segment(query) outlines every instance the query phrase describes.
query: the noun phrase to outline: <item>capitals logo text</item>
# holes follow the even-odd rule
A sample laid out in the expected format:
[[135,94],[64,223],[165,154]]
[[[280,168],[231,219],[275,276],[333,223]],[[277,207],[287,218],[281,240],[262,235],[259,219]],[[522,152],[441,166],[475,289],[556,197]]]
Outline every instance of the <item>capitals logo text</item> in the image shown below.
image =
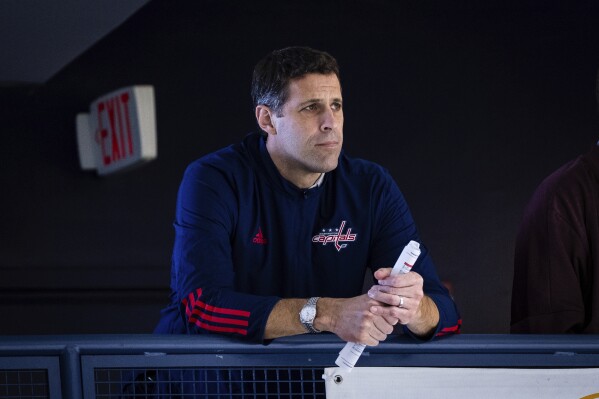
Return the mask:
[[348,228],[346,233],[342,233],[347,221],[342,221],[339,228],[335,228],[323,229],[322,232],[316,235],[312,238],[312,242],[317,243],[322,243],[322,245],[326,245],[329,243],[334,243],[335,248],[339,251],[348,245],[342,242],[351,242],[356,241],[357,234],[351,234],[351,228]]

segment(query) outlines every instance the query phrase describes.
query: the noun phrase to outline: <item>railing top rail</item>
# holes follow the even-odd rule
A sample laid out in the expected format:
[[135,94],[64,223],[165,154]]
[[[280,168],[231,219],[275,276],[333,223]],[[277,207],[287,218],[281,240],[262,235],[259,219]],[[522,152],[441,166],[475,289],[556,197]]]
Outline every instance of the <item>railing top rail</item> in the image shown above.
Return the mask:
[[[68,349],[82,353],[105,354],[131,354],[148,352],[177,353],[216,353],[220,352],[233,353],[287,353],[302,352],[337,353],[345,343],[333,334],[303,335],[276,339],[266,345],[245,343],[239,340],[217,335],[203,335],[199,336],[136,334],[129,335],[105,334],[103,335],[59,335],[37,336],[0,336],[0,356],[33,354],[42,355],[59,354]],[[404,336],[394,337],[376,347],[369,347],[368,351],[375,353],[479,353],[544,353],[569,352],[599,354],[599,335],[550,335],[462,334],[443,338],[427,342],[419,342]]]

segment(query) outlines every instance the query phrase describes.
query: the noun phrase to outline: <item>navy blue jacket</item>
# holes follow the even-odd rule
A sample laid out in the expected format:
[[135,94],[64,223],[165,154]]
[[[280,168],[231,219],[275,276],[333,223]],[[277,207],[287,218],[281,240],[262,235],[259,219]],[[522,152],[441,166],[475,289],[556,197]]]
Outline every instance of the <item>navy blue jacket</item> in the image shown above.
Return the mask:
[[[326,174],[321,186],[309,189],[299,189],[281,176],[268,154],[264,138],[257,134],[247,135],[243,142],[202,157],[187,167],[178,195],[175,225],[176,236],[172,260],[171,285],[171,305],[164,310],[156,333],[224,333],[256,342],[262,341],[267,318],[275,304],[282,298],[305,298],[313,296],[346,298],[361,295],[366,268],[374,271],[381,267],[392,267],[403,248],[411,240],[421,241],[404,197],[387,171],[374,163],[348,157],[342,151],[336,170]],[[424,292],[434,300],[440,312],[440,322],[436,332],[440,335],[457,331],[460,323],[456,306],[438,277],[426,247],[422,246],[422,253],[412,270],[424,278]]]

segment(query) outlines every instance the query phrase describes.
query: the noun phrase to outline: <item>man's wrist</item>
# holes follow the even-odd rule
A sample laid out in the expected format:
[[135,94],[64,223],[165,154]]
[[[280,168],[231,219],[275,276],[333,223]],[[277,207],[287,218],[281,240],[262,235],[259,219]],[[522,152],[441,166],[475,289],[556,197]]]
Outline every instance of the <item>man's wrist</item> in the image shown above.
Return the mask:
[[430,297],[424,296],[421,301],[414,319],[409,323],[406,326],[412,333],[422,339],[429,339],[433,333],[434,334],[440,320],[439,312],[435,303]]
[[335,320],[333,316],[336,314],[339,314],[340,310],[338,307],[338,298],[321,297],[317,304],[317,316],[314,321],[314,326],[319,330],[324,331],[335,332]]

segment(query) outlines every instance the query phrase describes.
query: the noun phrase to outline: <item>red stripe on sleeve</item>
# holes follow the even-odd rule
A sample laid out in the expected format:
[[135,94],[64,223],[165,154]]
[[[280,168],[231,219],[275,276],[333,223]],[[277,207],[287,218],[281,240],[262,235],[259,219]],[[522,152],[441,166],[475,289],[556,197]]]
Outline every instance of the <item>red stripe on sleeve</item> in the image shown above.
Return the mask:
[[244,317],[250,317],[250,312],[241,310],[225,308],[216,307],[211,305],[206,304],[200,301],[195,301],[199,304],[197,306],[205,309],[205,310],[217,313],[232,315]]
[[462,321],[463,320],[459,319],[457,324],[454,326],[444,328],[440,330],[441,331],[436,334],[436,336],[441,336],[450,334],[455,333],[460,333],[460,331],[459,331],[461,327]]
[[209,315],[204,313],[200,309],[196,308],[193,311],[189,321],[192,322],[195,320],[198,320],[198,317],[205,320],[224,324],[228,324],[244,326],[248,327],[248,321],[246,320],[235,319],[218,317]]
[[247,329],[234,328],[228,327],[223,327],[210,325],[202,322],[198,320],[194,320],[194,324],[201,328],[211,331],[222,332],[233,333],[237,333],[243,335],[247,335]]
[[[182,302],[186,309],[186,315],[189,322],[203,329],[211,331],[227,333],[235,333],[243,335],[247,335],[247,328],[239,328],[246,327],[250,324],[247,320],[237,319],[226,317],[220,317],[217,315],[228,315],[249,318],[251,313],[247,311],[213,306],[207,304],[199,299],[202,294],[202,288],[197,288],[195,292],[191,292],[188,297],[183,299]],[[224,324],[223,326],[209,324],[203,321]],[[208,314],[207,312],[214,313],[215,315]]]
[[[203,289],[199,288],[195,290],[196,296],[194,297],[193,293],[189,293],[189,299],[188,303],[184,298],[182,302],[188,308],[194,308],[199,307],[211,312],[237,316],[244,317],[250,317],[250,312],[242,310],[226,308],[216,307],[205,303],[195,298],[200,298]],[[189,303],[189,306],[186,305]]]

